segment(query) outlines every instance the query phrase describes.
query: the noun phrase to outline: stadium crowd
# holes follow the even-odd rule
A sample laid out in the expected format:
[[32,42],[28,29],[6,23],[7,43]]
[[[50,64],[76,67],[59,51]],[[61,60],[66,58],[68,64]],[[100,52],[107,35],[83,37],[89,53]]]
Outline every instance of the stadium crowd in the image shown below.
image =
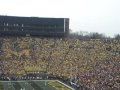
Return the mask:
[[66,79],[70,79],[72,81],[81,85],[85,85],[86,86],[91,90],[119,90],[120,88],[120,41],[118,40],[106,40],[94,39],[84,41],[82,40],[71,38],[73,39],[63,38],[47,38],[27,37],[3,37],[5,38],[0,38],[1,43],[0,46],[0,63],[1,67],[0,68],[2,72],[0,72],[1,73],[7,76],[12,75],[14,75],[21,76],[31,72],[32,73],[43,72],[43,71],[47,72],[47,74],[51,76],[58,77]]

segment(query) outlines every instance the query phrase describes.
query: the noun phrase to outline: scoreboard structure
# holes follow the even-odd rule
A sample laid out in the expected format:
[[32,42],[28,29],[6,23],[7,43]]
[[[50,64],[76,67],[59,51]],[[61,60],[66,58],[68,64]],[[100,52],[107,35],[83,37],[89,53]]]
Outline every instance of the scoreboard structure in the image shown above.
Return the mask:
[[0,16],[0,33],[1,37],[2,35],[6,36],[4,35],[17,36],[38,36],[53,37],[67,37],[69,34],[69,18],[48,18],[32,17],[26,17],[10,16]]

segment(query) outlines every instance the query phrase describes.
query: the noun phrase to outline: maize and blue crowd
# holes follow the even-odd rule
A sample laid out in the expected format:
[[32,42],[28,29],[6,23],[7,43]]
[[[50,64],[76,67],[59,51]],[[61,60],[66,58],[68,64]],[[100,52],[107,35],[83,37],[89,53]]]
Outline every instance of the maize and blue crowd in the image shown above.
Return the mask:
[[89,89],[94,90],[120,90],[120,42],[119,40],[111,39],[99,39],[81,40],[73,38],[50,38],[30,37],[1,37],[0,40],[0,72],[1,76],[3,74],[7,76],[11,75],[22,76],[20,75],[25,75],[27,71],[34,72],[46,71],[48,75],[51,75],[55,77],[62,77],[70,79],[75,78],[77,78],[77,83],[82,84],[88,87]]

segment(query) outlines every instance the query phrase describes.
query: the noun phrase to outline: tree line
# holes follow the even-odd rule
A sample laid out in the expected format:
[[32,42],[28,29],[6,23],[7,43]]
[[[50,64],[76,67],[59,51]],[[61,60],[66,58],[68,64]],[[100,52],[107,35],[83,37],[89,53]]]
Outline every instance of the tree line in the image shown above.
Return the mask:
[[91,33],[85,32],[74,32],[73,34],[73,32],[69,34],[69,38],[76,38],[81,40],[85,40],[96,39],[113,39],[120,40],[120,34],[113,35],[115,36],[113,37],[109,37],[104,34],[96,32]]

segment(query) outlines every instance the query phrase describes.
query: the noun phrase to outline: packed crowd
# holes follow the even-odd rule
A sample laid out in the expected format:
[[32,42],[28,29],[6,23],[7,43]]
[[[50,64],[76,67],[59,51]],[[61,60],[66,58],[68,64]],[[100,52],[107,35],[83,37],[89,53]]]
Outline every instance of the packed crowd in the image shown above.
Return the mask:
[[59,38],[49,38],[25,37],[13,37],[7,38],[9,37],[5,37],[0,39],[1,43],[0,50],[0,64],[2,63],[1,67],[0,68],[2,72],[3,73],[7,75],[12,74],[21,75],[25,75],[27,71],[28,72],[38,72],[45,71],[50,75],[54,76],[55,77],[69,78],[69,79],[78,77],[76,78],[78,79],[80,84],[85,84],[88,88],[98,90],[119,90],[120,88],[120,41],[118,40],[96,40],[91,40],[85,41],[77,39]]

